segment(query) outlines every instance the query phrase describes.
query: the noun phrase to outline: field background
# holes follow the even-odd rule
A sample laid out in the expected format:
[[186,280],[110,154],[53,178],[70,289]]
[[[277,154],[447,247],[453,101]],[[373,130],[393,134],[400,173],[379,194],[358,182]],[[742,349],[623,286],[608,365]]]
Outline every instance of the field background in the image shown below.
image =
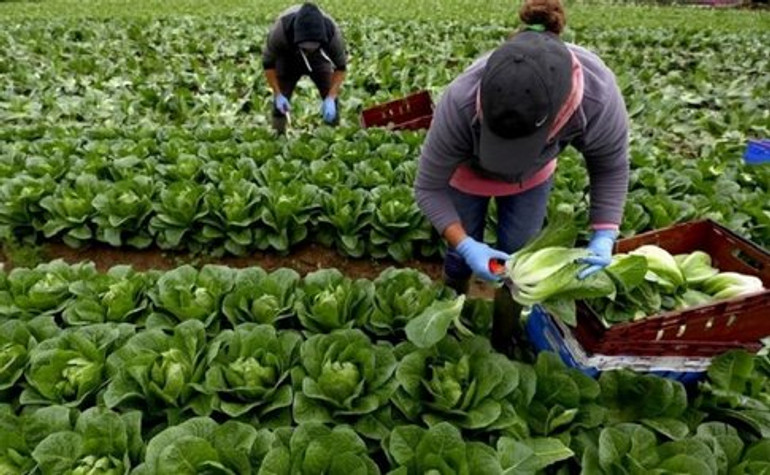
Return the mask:
[[[182,15],[205,16],[247,16],[258,21],[271,21],[280,10],[293,3],[274,0],[223,0],[219,1],[161,0],[118,1],[110,0],[91,0],[83,2],[75,0],[52,0],[25,2],[0,2],[0,10],[5,18],[116,17],[153,17]],[[659,26],[663,27],[686,26],[690,28],[729,29],[761,29],[768,27],[767,15],[756,11],[738,11],[727,9],[702,9],[696,12],[691,8],[673,8],[634,4],[634,2],[611,2],[598,0],[594,2],[588,1],[567,2],[570,23],[573,27],[593,25],[606,27]],[[474,24],[491,22],[512,25],[517,23],[517,3],[504,1],[430,0],[419,2],[400,0],[385,2],[354,0],[329,0],[317,3],[338,19],[377,18],[399,20],[425,20],[430,21],[459,20]]]

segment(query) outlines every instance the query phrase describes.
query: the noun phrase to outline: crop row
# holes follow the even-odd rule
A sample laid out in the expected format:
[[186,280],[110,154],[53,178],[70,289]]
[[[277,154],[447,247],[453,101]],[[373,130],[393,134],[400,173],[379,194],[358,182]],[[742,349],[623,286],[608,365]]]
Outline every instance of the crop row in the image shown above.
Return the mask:
[[[242,255],[258,249],[284,252],[309,239],[330,246],[349,256],[389,257],[398,261],[441,253],[441,241],[416,206],[412,191],[421,133],[398,134],[381,131],[328,130],[318,137],[279,141],[261,137],[259,131],[205,128],[191,133],[173,129],[120,131],[100,128],[81,138],[68,136],[5,143],[0,161],[0,236],[36,242],[43,238],[61,239],[75,248],[94,241],[145,249],[153,243],[162,248]],[[691,161],[677,168],[663,168],[657,154],[633,153],[630,189],[622,230],[624,236],[700,218],[711,218],[764,245],[770,241],[765,181],[770,174],[748,173],[728,162]],[[573,152],[561,159],[550,206],[572,204],[576,221],[586,228],[589,182],[584,166]],[[497,218],[492,211],[487,226],[491,239]]]
[[[259,248],[286,251],[304,240],[315,239],[353,256],[388,256],[397,260],[440,252],[439,239],[418,212],[408,189],[412,184],[423,133],[392,133],[376,130],[312,128],[320,123],[310,85],[302,85],[294,105],[295,130],[287,141],[271,138],[266,120],[270,96],[260,74],[259,55],[266,24],[231,17],[210,19],[31,21],[17,22],[0,34],[0,116],[6,125],[0,132],[0,233],[3,239],[61,238],[74,247],[94,240],[120,246],[202,250],[216,254],[243,254]],[[571,39],[598,53],[616,73],[632,120],[630,195],[622,231],[626,235],[698,218],[712,218],[761,244],[770,243],[770,220],[767,209],[770,172],[742,165],[740,158],[747,137],[770,135],[770,109],[766,105],[768,59],[761,48],[767,34],[703,31],[682,35],[670,30],[645,28],[617,31],[582,27],[570,33]],[[360,108],[425,87],[437,95],[473,59],[502,40],[510,29],[501,23],[478,27],[454,22],[386,24],[374,19],[345,22],[352,63],[343,96],[343,125],[355,123]],[[551,206],[572,203],[578,223],[586,225],[589,183],[583,163],[572,150],[560,162]],[[490,217],[487,230],[494,231],[495,217]]]
[[[770,359],[733,351],[714,360],[707,379],[689,395],[680,382],[626,371],[610,371],[595,380],[567,367],[554,354],[542,353],[531,364],[513,361],[491,349],[487,337],[490,307],[481,301],[467,303],[413,270],[390,269],[373,281],[347,279],[334,270],[317,271],[302,278],[287,268],[268,273],[259,268],[189,267],[142,273],[118,266],[103,275],[86,263],[71,266],[57,261],[30,269],[18,268],[3,276],[0,333],[0,464],[8,473],[196,473],[203,469],[220,473],[377,473],[391,469],[398,473],[531,473],[548,468],[606,474],[635,469],[701,473],[758,473],[767,469],[770,432]],[[435,341],[422,338],[448,313],[458,330]]]

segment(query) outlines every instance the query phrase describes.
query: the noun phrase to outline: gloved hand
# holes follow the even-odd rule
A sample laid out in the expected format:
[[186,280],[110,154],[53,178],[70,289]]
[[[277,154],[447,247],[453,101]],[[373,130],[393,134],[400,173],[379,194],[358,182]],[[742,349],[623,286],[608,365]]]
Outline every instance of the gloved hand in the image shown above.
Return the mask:
[[274,103],[276,109],[283,114],[286,114],[290,109],[290,101],[281,93],[279,93],[275,96]]
[[489,266],[490,260],[497,259],[507,260],[511,257],[503,252],[494,249],[483,243],[477,241],[470,237],[465,237],[456,248],[457,252],[462,256],[465,261],[475,274],[483,279],[490,281],[501,281],[501,276],[496,275],[490,271]]
[[579,262],[589,265],[578,273],[578,279],[582,280],[601,270],[611,263],[614,244],[618,234],[618,230],[606,229],[594,231],[587,248],[591,255],[581,259]]
[[327,123],[332,123],[335,119],[337,114],[336,107],[336,102],[334,98],[328,97],[323,100],[321,112],[322,112],[323,120]]

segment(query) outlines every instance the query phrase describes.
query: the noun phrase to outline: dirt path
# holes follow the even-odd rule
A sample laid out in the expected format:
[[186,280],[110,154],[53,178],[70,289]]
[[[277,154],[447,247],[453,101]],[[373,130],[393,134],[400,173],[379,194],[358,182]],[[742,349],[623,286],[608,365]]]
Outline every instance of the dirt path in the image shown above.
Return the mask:
[[[222,264],[232,267],[239,267],[259,266],[267,270],[283,267],[293,268],[303,275],[321,268],[337,268],[350,277],[373,279],[390,266],[416,268],[436,281],[442,278],[442,263],[440,259],[424,260],[413,260],[400,264],[392,260],[356,259],[344,256],[331,249],[312,243],[299,246],[288,255],[282,256],[274,253],[258,252],[242,257],[224,257],[220,258],[177,252],[165,251],[155,248],[140,250],[125,248],[118,249],[104,244],[94,244],[84,249],[73,249],[60,242],[52,242],[42,245],[42,254],[46,260],[62,259],[70,263],[74,263],[89,260],[94,262],[98,269],[104,271],[115,265],[130,265],[138,270],[161,269],[170,269],[186,263],[201,265],[208,263]],[[492,288],[476,281],[470,292],[472,296],[492,297]],[[9,270],[15,264],[10,260],[2,258]]]

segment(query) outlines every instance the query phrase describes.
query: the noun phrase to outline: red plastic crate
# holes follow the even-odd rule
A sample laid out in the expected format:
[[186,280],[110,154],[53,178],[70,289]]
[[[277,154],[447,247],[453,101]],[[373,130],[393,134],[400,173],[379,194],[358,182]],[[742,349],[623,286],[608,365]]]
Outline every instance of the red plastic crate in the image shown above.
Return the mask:
[[686,2],[689,4],[698,6],[722,8],[737,7],[741,6],[744,2],[741,0],[693,0]]
[[428,129],[432,121],[433,111],[433,104],[429,92],[422,91],[403,98],[365,109],[360,116],[360,120],[362,128],[375,127],[387,127],[396,130],[406,129],[411,130]]
[[[579,302],[577,325],[573,330],[577,339],[586,350],[592,353],[611,355],[659,355],[712,356],[733,348],[744,348],[754,352],[761,346],[759,340],[770,335],[770,290],[766,290],[757,294],[649,317],[639,321],[605,327],[595,312],[585,303]],[[770,253],[710,220],[682,224],[618,241],[616,252],[627,252],[646,244],[658,245],[673,254],[688,253],[700,249],[712,257],[713,265],[722,271],[733,271],[758,276],[766,288],[770,289]]]

